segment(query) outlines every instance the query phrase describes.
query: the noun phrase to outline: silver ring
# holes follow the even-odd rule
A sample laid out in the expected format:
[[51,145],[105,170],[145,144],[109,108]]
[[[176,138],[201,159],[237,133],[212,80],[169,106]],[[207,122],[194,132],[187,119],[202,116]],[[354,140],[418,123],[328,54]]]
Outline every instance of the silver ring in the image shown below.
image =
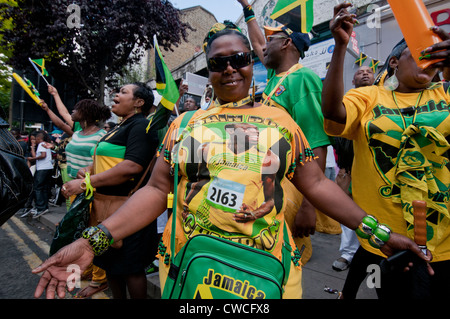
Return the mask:
[[62,188],[63,191],[66,191],[66,187],[64,185]]
[[335,21],[342,17],[341,15],[337,15],[334,20]]

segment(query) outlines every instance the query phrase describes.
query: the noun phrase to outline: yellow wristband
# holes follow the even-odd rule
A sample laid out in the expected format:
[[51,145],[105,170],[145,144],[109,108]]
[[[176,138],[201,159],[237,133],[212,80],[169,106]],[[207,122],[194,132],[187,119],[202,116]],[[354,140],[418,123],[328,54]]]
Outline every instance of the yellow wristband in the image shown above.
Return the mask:
[[[88,198],[88,199],[93,195],[94,191],[94,189],[91,184],[90,177],[90,173],[85,173],[85,178],[81,185],[80,186],[83,190],[86,190],[86,198]],[[85,188],[83,189],[83,184]]]

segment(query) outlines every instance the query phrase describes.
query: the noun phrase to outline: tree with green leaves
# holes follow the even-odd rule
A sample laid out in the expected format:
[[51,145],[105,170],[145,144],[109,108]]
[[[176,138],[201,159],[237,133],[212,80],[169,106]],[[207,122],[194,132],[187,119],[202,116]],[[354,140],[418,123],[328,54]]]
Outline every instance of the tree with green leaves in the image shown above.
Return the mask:
[[[0,116],[4,117],[5,120],[8,120],[9,115],[10,95],[12,76],[12,68],[6,63],[11,55],[11,52],[7,50],[7,48],[0,46],[0,108]],[[4,17],[0,14],[0,29],[11,29],[11,20]],[[12,0],[0,0],[0,5],[6,4],[10,6],[16,5],[16,1]],[[0,43],[2,37],[0,31]]]
[[6,3],[0,3],[0,16],[13,22],[11,28],[3,28],[0,24],[0,46],[14,53],[8,58],[8,63],[16,69],[23,70],[31,67],[28,58],[35,59],[44,58],[47,71],[58,81],[63,81],[82,97],[91,97],[103,103],[105,88],[116,84],[117,78],[121,76],[125,66],[138,63],[144,52],[153,46],[153,35],[157,35],[159,45],[166,50],[170,50],[186,38],[189,25],[181,21],[180,12],[168,0],[76,0],[70,4],[62,0],[17,0],[17,6]]

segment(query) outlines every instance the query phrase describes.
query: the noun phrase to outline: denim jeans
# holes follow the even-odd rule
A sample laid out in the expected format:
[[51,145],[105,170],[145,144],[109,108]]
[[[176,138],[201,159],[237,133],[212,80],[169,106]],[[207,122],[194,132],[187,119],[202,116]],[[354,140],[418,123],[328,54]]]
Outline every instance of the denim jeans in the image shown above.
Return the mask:
[[42,211],[48,209],[48,196],[50,189],[51,181],[52,169],[48,169],[46,170],[36,170],[34,177],[35,204],[36,211]]

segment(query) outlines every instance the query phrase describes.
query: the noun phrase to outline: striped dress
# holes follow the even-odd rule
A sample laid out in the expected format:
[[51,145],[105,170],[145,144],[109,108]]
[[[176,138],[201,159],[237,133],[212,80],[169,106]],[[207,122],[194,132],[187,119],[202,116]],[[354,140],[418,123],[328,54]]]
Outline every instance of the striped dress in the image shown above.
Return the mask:
[[67,169],[68,176],[71,178],[76,178],[78,170],[84,167],[91,165],[93,161],[91,154],[91,149],[95,147],[97,143],[106,133],[106,130],[101,129],[94,134],[88,135],[82,135],[80,130],[74,133],[70,142],[66,147]]

